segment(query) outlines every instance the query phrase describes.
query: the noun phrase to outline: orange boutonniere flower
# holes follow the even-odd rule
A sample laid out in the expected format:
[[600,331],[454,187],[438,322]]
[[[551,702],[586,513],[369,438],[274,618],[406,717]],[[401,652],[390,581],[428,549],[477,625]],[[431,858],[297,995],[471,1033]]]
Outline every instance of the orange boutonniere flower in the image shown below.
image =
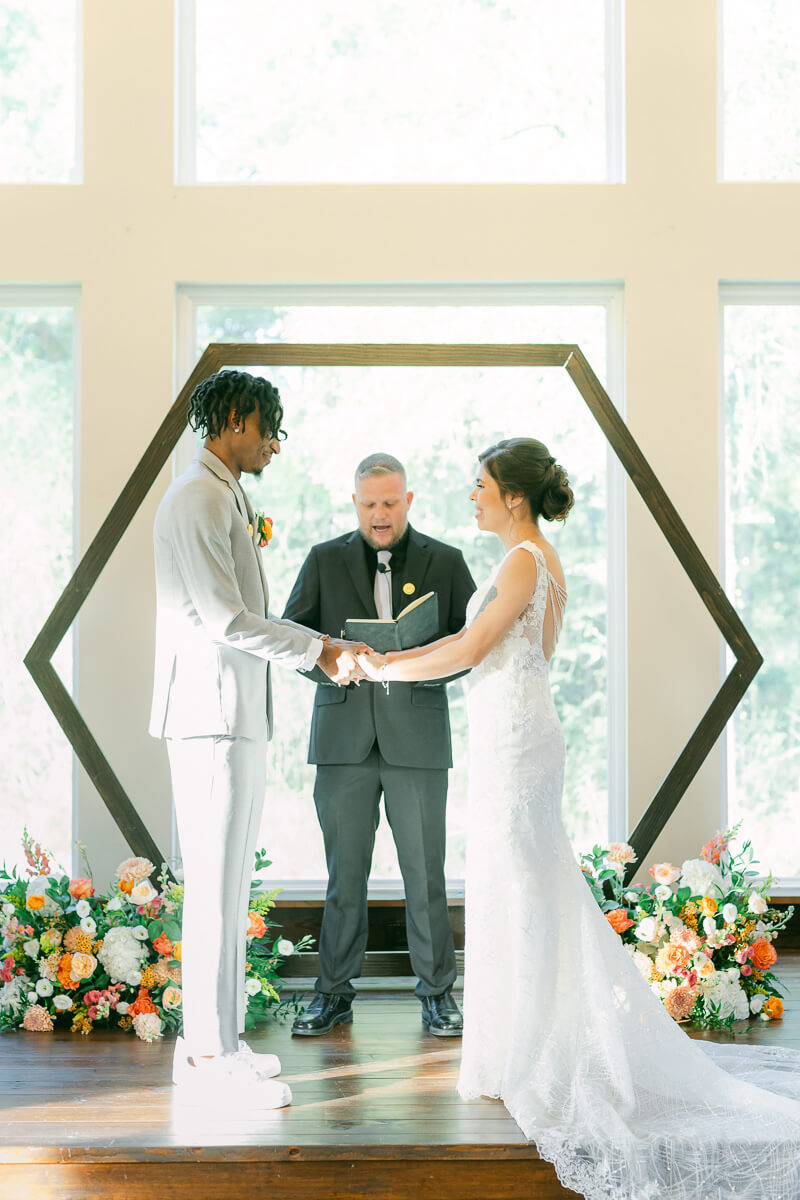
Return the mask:
[[256,528],[256,543],[259,548],[265,548],[269,543],[273,534],[273,519],[260,512],[255,512]]

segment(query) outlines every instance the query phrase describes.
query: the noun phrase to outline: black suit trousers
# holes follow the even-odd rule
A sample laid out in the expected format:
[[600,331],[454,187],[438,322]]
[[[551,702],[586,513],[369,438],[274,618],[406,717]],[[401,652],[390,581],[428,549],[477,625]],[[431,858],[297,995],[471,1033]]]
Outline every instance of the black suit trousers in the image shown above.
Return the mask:
[[417,995],[438,995],[451,986],[456,979],[456,962],[445,887],[445,819],[448,773],[444,768],[397,767],[386,762],[375,743],[366,759],[356,764],[320,764],[317,769],[314,798],[324,838],[329,878],[319,946],[320,975],[315,984],[319,992],[355,996],[351,980],[360,976],[368,933],[367,889],[375,837],[379,821],[381,793],[397,850],[406,896],[406,927],[412,968],[418,977]]

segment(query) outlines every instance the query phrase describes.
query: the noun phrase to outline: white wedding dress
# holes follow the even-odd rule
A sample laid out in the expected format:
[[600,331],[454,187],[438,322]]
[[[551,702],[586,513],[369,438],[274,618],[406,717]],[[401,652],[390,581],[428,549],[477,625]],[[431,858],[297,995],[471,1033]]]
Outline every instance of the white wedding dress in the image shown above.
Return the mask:
[[[666,1013],[601,912],[582,875],[560,819],[565,743],[551,696],[546,648],[554,648],[566,597],[548,571],[542,550],[530,541],[510,553],[532,553],[538,568],[536,590],[520,618],[467,679],[470,735],[470,811],[468,824],[463,1058],[458,1087],[462,1098],[499,1097],[524,1133],[554,1166],[562,1183],[592,1200],[796,1200],[800,1195],[800,1052],[787,1049],[693,1041]],[[473,621],[500,567],[471,598],[466,621]]]

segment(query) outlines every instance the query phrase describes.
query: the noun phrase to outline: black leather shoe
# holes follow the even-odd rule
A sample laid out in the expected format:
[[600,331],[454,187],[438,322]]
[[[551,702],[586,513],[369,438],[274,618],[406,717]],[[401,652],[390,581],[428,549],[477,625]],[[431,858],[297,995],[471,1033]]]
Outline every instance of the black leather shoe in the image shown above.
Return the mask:
[[353,1019],[352,1002],[349,997],[337,994],[317,993],[305,1012],[295,1019],[292,1028],[292,1036],[318,1036],[329,1032],[338,1024],[351,1023]]
[[463,1018],[457,1003],[453,998],[449,990],[438,996],[421,996],[422,1012],[422,1022],[431,1034],[438,1037],[461,1037],[463,1032]]

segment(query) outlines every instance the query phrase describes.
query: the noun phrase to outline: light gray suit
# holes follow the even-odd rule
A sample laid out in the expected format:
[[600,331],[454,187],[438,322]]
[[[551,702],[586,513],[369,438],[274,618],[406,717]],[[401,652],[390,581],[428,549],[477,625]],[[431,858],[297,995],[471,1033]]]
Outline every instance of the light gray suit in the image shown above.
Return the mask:
[[323,646],[314,630],[270,615],[268,588],[255,535],[253,509],[235,477],[216,455],[203,447],[188,470],[173,482],[158,508],[154,530],[157,611],[154,689],[150,734],[167,740],[183,862],[185,889],[182,940],[184,1030],[189,1054],[206,1055],[236,1053],[245,1015],[245,940],[250,879],[264,796],[266,744],[272,732],[270,660],[290,668],[311,669]]

